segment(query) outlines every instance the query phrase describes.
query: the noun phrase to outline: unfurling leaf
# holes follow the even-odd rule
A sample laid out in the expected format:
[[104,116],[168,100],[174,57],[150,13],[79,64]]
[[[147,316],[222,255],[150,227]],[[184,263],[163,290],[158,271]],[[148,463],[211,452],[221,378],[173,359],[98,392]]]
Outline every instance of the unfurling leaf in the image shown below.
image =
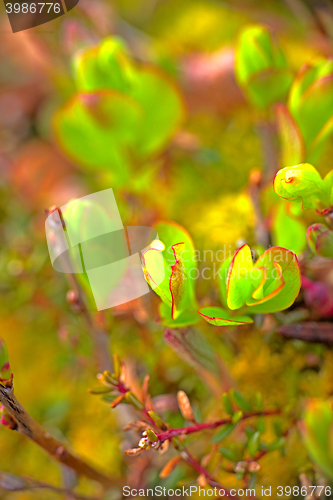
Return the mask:
[[332,179],[329,173],[323,180],[315,168],[307,163],[291,167],[287,167],[277,172],[273,185],[275,192],[282,198],[288,200],[292,200],[304,209],[310,209],[323,210],[331,205]]
[[192,408],[191,404],[188,397],[184,391],[178,391],[177,396],[178,405],[180,410],[182,414],[185,419],[194,423],[196,422]]

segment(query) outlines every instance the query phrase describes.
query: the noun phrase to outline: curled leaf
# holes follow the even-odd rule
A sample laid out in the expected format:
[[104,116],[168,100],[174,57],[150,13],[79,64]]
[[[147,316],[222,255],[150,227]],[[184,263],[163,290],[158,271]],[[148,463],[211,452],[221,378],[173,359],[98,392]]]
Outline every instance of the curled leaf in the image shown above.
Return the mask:
[[303,209],[313,209],[322,210],[330,206],[330,199],[331,187],[323,180],[318,172],[312,165],[306,163],[292,167],[287,167],[278,171],[275,177],[273,185],[275,191],[282,199],[291,200],[301,205]]

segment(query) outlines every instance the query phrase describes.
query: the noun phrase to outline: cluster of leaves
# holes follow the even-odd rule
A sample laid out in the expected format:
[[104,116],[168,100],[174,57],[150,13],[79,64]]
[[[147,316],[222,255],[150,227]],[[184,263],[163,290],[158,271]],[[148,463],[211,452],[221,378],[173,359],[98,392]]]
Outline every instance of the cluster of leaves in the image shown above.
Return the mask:
[[[293,253],[283,248],[273,247],[268,249],[262,253],[254,264],[252,254],[248,245],[243,245],[234,255],[223,262],[218,274],[221,300],[224,307],[204,307],[199,309],[198,313],[209,323],[216,326],[241,325],[254,322],[250,316],[259,313],[270,313],[286,309],[293,303],[299,292],[301,284],[300,273],[297,258]],[[144,255],[143,260],[144,270],[147,281],[162,300],[160,311],[163,321],[166,326],[178,327],[191,325],[200,321],[197,313],[197,301],[195,295],[195,281],[198,272],[193,242],[185,229],[173,223],[161,222],[155,226],[160,238],[164,245],[163,258],[165,269],[165,276],[160,286],[155,286],[159,270],[149,261],[149,254],[156,250],[148,250]],[[232,311],[237,311],[236,316]]]
[[73,63],[75,78],[76,91],[56,114],[53,121],[56,137],[67,154],[81,165],[94,170],[117,172],[113,181],[123,183],[128,180],[131,173],[131,163],[137,164],[157,154],[164,148],[184,120],[185,109],[181,94],[171,79],[158,68],[144,64],[138,64],[130,57],[123,41],[115,38],[108,38],[96,47],[90,48],[79,54]]

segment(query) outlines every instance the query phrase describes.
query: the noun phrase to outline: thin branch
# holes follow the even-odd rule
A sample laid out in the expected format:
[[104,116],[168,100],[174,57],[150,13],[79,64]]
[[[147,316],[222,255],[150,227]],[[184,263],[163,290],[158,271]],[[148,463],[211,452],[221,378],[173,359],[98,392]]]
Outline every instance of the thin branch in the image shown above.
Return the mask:
[[[162,444],[165,440],[169,440],[177,436],[183,435],[187,435],[198,432],[208,429],[215,429],[223,425],[232,423],[232,417],[213,422],[207,423],[196,424],[191,426],[175,429],[169,429],[163,432],[157,434],[158,439]],[[253,412],[247,413],[243,415],[240,421],[248,419],[252,417],[264,416],[277,415],[281,413],[281,409],[275,409],[273,410],[268,410],[260,412]]]
[[110,478],[99,472],[79,458],[68,451],[64,444],[54,438],[39,425],[26,411],[16,398],[12,387],[5,387],[0,384],[0,401],[1,403],[17,424],[16,430],[27,437],[42,448],[53,458],[77,472],[77,474],[85,476],[102,484],[104,487],[109,488],[115,484]]
[[21,491],[39,489],[46,489],[64,495],[68,495],[72,498],[76,500],[100,500],[95,497],[86,496],[66,488],[62,488],[49,484],[45,482],[41,482],[29,477],[23,476],[18,476],[4,472],[0,472],[0,487],[7,491]]

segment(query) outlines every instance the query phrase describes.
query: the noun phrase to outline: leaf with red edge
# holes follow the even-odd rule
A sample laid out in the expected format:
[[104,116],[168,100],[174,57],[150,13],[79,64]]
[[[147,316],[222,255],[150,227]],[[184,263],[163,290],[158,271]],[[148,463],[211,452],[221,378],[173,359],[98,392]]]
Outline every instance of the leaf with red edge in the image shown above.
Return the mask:
[[252,288],[251,295],[246,303],[250,308],[250,313],[268,313],[283,310],[291,306],[298,294],[301,286],[301,281],[299,265],[296,255],[288,250],[281,247],[272,247],[265,251],[256,262],[251,273]]
[[161,221],[154,225],[159,236],[159,240],[164,244],[165,248],[163,252],[164,274],[164,278],[157,288],[152,285],[157,282],[158,269],[148,262],[144,263],[144,270],[147,281],[161,298],[168,308],[163,308],[163,319],[164,325],[168,321],[174,321],[186,311],[186,318],[190,315],[189,323],[187,318],[184,323],[193,324],[195,316],[199,320],[196,312],[197,308],[194,287],[197,274],[197,263],[195,259],[195,251],[193,243],[190,236],[184,228],[175,222],[167,221]]
[[215,326],[233,326],[246,324],[253,323],[253,319],[248,316],[231,316],[229,311],[226,310],[219,307],[204,307],[198,311],[201,316],[209,323]]
[[169,285],[172,298],[172,319],[176,319],[184,309],[186,306],[186,280],[187,278],[184,263],[182,259],[182,253],[185,249],[185,244],[182,242],[176,244],[172,246],[176,263],[171,267],[172,272],[171,273],[170,281]]

